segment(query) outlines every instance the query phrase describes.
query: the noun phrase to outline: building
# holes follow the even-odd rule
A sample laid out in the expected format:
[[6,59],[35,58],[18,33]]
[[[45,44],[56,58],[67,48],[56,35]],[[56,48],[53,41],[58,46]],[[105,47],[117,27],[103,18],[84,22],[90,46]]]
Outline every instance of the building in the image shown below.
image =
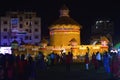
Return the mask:
[[113,29],[114,26],[112,21],[107,19],[100,19],[102,20],[97,20],[93,26],[92,25],[91,32],[92,33],[91,40],[91,44],[97,41],[99,43],[101,37],[103,37],[103,36],[107,38],[105,39],[108,39],[111,43],[112,41],[112,37],[114,33],[114,27]]
[[52,51],[56,53],[61,54],[61,51],[65,51],[66,53],[68,52],[72,52],[73,54],[73,56],[82,56],[86,54],[87,51],[90,55],[91,56],[93,52],[95,53],[99,51],[100,53],[104,53],[103,52],[108,50],[108,48],[107,43],[110,41],[103,37],[102,37],[100,41],[102,42],[99,44],[82,45],[81,42],[81,36],[80,31],[81,33],[82,26],[70,17],[69,13],[69,9],[64,5],[60,10],[60,15],[59,19],[54,22],[49,28],[50,36],[50,45],[45,47],[46,48],[40,48],[44,51],[42,52],[45,53],[47,52],[43,52],[46,50],[49,52]]
[[71,45],[71,41],[74,42],[71,40],[75,39],[73,40],[76,41],[77,44],[75,45],[80,45],[81,44],[80,35],[80,30],[82,26],[74,20],[69,16],[69,9],[64,5],[60,10],[60,14],[59,19],[54,22],[49,28],[50,32],[50,45],[53,46],[66,46]]
[[41,18],[37,16],[36,12],[21,12],[17,11],[15,12],[7,12],[5,16],[0,17],[0,45],[3,46],[10,46],[13,41],[15,40],[18,42],[19,46],[23,40],[25,42],[23,43],[39,44],[39,43],[41,39]]

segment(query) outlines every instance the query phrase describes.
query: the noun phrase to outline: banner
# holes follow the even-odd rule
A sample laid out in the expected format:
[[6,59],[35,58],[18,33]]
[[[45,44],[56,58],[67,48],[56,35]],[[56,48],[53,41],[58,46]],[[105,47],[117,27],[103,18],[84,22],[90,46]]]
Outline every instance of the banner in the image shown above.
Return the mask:
[[11,31],[14,32],[18,32],[19,24],[19,19],[17,18],[11,18]]
[[11,47],[0,47],[0,54],[12,54]]

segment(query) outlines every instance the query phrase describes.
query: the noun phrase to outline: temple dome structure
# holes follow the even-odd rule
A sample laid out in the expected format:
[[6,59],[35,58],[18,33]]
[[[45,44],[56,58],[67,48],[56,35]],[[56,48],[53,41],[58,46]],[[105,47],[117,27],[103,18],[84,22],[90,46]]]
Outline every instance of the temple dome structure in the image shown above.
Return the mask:
[[62,45],[66,46],[70,45],[70,42],[69,41],[74,38],[77,42],[78,46],[79,45],[81,44],[80,35],[80,28],[81,30],[82,26],[74,20],[69,16],[69,10],[64,4],[60,10],[60,14],[59,19],[54,22],[49,28],[50,32],[50,45],[53,46],[64,46]]

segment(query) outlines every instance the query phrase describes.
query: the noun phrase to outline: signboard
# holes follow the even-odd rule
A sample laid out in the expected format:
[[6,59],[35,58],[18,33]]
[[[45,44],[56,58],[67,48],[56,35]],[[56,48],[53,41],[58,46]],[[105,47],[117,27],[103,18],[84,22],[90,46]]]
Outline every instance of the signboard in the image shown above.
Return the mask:
[[19,19],[17,18],[12,18],[11,21],[11,31],[14,32],[18,32],[19,23]]
[[0,47],[0,54],[7,54],[5,53],[9,54],[12,54],[11,47]]
[[28,33],[26,31],[20,30],[17,32],[17,35],[26,35]]
[[26,34],[26,31],[22,30],[19,30],[19,18],[11,18],[11,29],[12,35],[21,35]]

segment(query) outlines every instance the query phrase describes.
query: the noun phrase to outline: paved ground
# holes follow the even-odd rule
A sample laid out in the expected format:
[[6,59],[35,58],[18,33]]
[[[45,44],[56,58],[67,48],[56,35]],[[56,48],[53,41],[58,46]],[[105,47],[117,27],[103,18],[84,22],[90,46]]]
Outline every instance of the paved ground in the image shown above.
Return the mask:
[[102,67],[96,71],[97,70],[94,70],[93,66],[90,66],[90,70],[88,71],[86,71],[84,65],[79,63],[80,64],[73,64],[72,63],[70,72],[66,72],[66,70],[65,65],[56,65],[52,67],[45,71],[39,72],[41,71],[38,71],[39,75],[38,73],[37,76],[36,80],[116,80],[112,78],[111,78],[110,74],[108,74],[105,72],[103,67]]

